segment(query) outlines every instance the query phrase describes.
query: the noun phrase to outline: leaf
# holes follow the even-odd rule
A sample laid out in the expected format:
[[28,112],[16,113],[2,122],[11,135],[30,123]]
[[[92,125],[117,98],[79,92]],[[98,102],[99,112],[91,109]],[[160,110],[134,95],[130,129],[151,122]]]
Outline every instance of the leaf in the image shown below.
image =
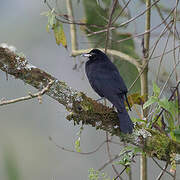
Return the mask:
[[171,113],[171,114],[174,118],[175,116],[178,112],[178,105],[177,107],[176,102],[168,101],[168,99],[164,98],[165,99],[161,99],[159,102],[159,106],[163,108],[170,113]]
[[147,121],[137,118],[132,118],[130,119],[134,122],[139,122],[144,124],[145,123],[146,125]]
[[75,142],[75,148],[77,152],[81,152],[80,145],[80,136]]
[[126,166],[126,173],[129,174],[131,169],[129,165],[127,168]]
[[159,99],[157,97],[153,96],[152,96],[144,103],[143,108],[144,109],[145,109],[151,105],[152,104],[156,102],[158,102]]
[[41,13],[41,15],[49,17],[48,18],[48,26],[52,28],[55,23],[56,19],[55,18],[54,9],[51,9],[53,10]]
[[160,93],[160,89],[154,81],[153,84],[153,91],[156,97],[158,97]]
[[48,23],[46,26],[46,30],[49,34],[50,31],[50,27]]
[[52,29],[56,21],[54,11],[54,9],[50,10],[52,11],[42,12],[41,15],[49,17],[48,18],[48,24],[46,26],[46,31],[49,32],[51,27]]
[[54,37],[55,35],[56,42],[58,45],[62,44],[66,49],[67,47],[66,37],[64,32],[62,23],[61,23],[57,21],[56,20],[56,25],[55,23],[53,27],[54,33]]

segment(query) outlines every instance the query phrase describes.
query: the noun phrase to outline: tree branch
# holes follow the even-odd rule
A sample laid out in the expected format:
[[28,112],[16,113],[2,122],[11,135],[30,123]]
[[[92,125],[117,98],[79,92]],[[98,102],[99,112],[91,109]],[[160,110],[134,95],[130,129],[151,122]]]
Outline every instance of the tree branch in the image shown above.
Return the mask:
[[40,91],[34,94],[29,93],[29,95],[27,96],[14,99],[10,100],[1,100],[0,102],[0,106],[1,106],[14,103],[23,101],[28,100],[33,98],[38,97],[39,101],[39,103],[42,103],[41,98],[41,96],[45,94],[47,92],[54,82],[55,81],[51,80],[50,81],[47,86]]
[[[134,145],[144,149],[145,152],[151,157],[156,157],[169,163],[171,162],[170,158],[172,153],[180,154],[180,143],[174,141],[165,135],[154,130],[150,129],[143,129],[140,125],[135,126],[135,129],[132,135],[124,134],[120,133],[119,122],[117,114],[113,109],[95,101],[88,97],[83,93],[75,90],[70,87],[68,87],[66,83],[59,80],[42,70],[28,63],[28,62],[24,57],[20,57],[19,55],[7,48],[0,47],[0,69],[9,75],[13,76],[17,79],[19,79],[41,91],[42,90],[47,87],[50,82],[53,81],[55,82],[50,86],[45,94],[57,101],[65,107],[69,114],[66,118],[70,121],[73,120],[74,124],[76,125],[80,123],[93,126],[97,129],[101,129],[111,134],[109,135],[115,135],[119,137],[122,141],[126,141]],[[176,152],[170,152],[170,150],[174,150]]]
[[[137,69],[140,69],[141,68],[141,64],[138,59],[136,59],[126,54],[116,50],[111,49],[107,49],[107,54],[119,57],[120,58],[123,60],[127,61],[136,66]],[[80,50],[73,50],[71,55],[74,57],[82,54],[85,53],[89,52],[89,51],[93,49],[82,49]],[[101,48],[100,48],[99,49],[103,51],[105,50]]]

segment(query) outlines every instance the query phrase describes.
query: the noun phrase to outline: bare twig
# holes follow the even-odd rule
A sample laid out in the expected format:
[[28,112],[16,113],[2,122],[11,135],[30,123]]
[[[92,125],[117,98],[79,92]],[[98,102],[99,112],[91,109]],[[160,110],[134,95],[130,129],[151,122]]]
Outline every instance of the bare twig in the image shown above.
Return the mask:
[[108,22],[107,29],[106,37],[105,48],[105,55],[107,52],[107,50],[109,38],[109,33],[110,29],[109,29],[111,25],[112,21],[111,23],[112,19],[112,17],[116,7],[116,5],[118,1],[119,0],[113,0],[113,4],[111,9]]
[[103,166],[98,169],[98,171],[99,171],[103,170],[106,166],[110,164],[117,159],[121,157],[125,154],[131,152],[131,150],[128,150],[120,154],[115,155],[114,158],[113,158],[105,163],[104,164]]
[[175,49],[175,50],[179,48],[180,46],[180,45],[177,45],[176,47],[165,52],[160,55],[155,56],[150,58],[152,61],[152,59],[156,59],[162,56],[163,54],[166,55],[170,53]]
[[[109,140],[108,134],[106,131],[106,145],[109,159],[111,162],[111,155],[110,151]],[[118,172],[115,167],[113,163],[112,166],[113,169],[116,174],[117,176],[118,174]],[[119,177],[120,179],[122,178],[120,177]]]
[[106,163],[105,162],[103,166],[98,169],[98,171],[99,171],[103,170],[106,166],[110,164],[115,160],[121,157],[119,156],[121,155],[115,155],[114,158],[113,158],[107,162]]
[[[119,28],[128,24],[140,17],[148,11],[150,10],[148,9],[151,9],[154,5],[160,1],[161,0],[157,0],[157,1],[151,4],[151,6],[150,6],[140,13],[134,17],[126,21],[115,27],[111,27],[110,30],[113,30]],[[107,29],[103,29],[105,30],[101,30],[99,31],[93,33],[96,34],[102,33],[107,31]],[[92,33],[91,35],[93,35]],[[89,34],[88,36],[90,36]]]
[[[165,53],[168,43],[171,33],[169,32],[166,42],[164,47],[163,52],[160,58],[158,69],[156,80],[156,82],[158,82],[159,74],[160,74],[160,70],[163,58],[164,58]],[[172,25],[173,25],[173,24],[172,23]]]
[[47,86],[40,91],[34,94],[29,93],[29,95],[27,96],[14,99],[10,100],[6,100],[0,101],[0,106],[7,105],[7,104],[11,104],[19,102],[28,100],[33,98],[38,97],[40,103],[41,103],[41,99],[40,97],[46,93],[47,91],[48,93],[48,91],[54,82],[55,81],[51,80],[50,81]]
[[[45,2],[47,6],[51,11],[54,10],[54,15],[55,13],[56,17],[55,16],[56,20],[57,20],[65,24],[73,24],[83,26],[89,26],[98,28],[102,28],[105,26],[95,25],[97,24],[92,24],[84,23],[78,20],[75,21],[74,19],[72,22],[71,18],[69,19],[68,15],[64,14],[60,14],[53,9],[49,3],[47,2],[49,1],[45,1]],[[64,19],[65,20],[60,19],[60,17]]]
[[[147,59],[146,57],[146,61],[143,61],[143,66],[141,70],[140,69],[139,74],[129,88],[128,91],[130,91],[140,77],[141,77],[145,70],[147,71],[147,67],[149,62],[150,61],[153,54],[155,50],[158,43],[163,36],[166,32],[166,27],[165,27],[160,34],[159,37],[155,43],[155,46],[154,44],[153,49],[151,53]],[[147,79],[147,77],[145,77],[140,80],[143,82],[145,81],[142,79]],[[169,24],[171,22],[170,20]],[[145,86],[145,85],[146,84],[142,85]],[[145,49],[147,49],[146,47]]]
[[166,18],[165,18],[163,22],[162,20],[162,22],[155,26],[151,28],[150,29],[140,33],[133,35],[130,37],[129,37],[116,41],[120,43],[125,41],[131,39],[138,37],[142,37],[141,36],[151,32],[151,33],[158,28],[164,23],[164,21],[167,21],[173,12],[175,8],[173,8]]
[[[162,94],[166,86],[172,75],[175,71],[180,62],[180,60],[178,60],[178,61],[175,65],[172,71],[169,75],[161,90],[159,96],[159,98]],[[177,88],[178,90],[178,86],[180,82],[177,82]]]
[[115,23],[116,20],[120,17],[123,12],[127,7],[131,0],[128,0],[128,1],[125,5],[117,16],[113,19],[112,24]]
[[[159,6],[157,5],[159,4],[155,4],[155,6],[160,17],[165,26],[167,26],[168,30],[169,30],[171,36],[172,33],[173,35],[173,31],[170,29],[172,28],[166,25],[168,24],[167,23],[163,16],[163,15]],[[152,1],[155,2],[155,0]]]
[[172,177],[174,178],[174,175],[173,175],[165,169],[161,167],[157,161],[154,159],[156,158],[152,158],[156,165],[162,170],[168,174]]
[[103,145],[108,141],[103,141],[99,146],[92,151],[88,152],[78,152],[74,150],[66,148],[62,146],[57,144],[52,138],[53,137],[49,137],[49,140],[53,142],[57,148],[58,148],[64,151],[75,153],[83,155],[90,155],[96,152],[102,147],[103,147]]
[[119,175],[114,178],[114,180],[118,179],[120,176],[121,175],[122,175],[125,170],[126,170],[128,166],[125,166]]
[[168,166],[168,163],[166,163],[165,166],[161,172],[156,179],[156,180],[160,180]]

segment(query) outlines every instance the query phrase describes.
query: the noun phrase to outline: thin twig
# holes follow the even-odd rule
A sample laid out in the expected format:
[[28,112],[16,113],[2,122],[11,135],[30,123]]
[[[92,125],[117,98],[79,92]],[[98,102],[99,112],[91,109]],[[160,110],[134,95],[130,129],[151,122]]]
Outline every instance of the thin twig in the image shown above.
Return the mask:
[[165,166],[161,172],[156,179],[156,180],[160,180],[168,166],[168,162],[166,162]]
[[132,0],[129,0],[125,5],[117,16],[113,19],[112,24],[115,23],[115,22],[121,15],[126,8],[130,2]]
[[[155,4],[155,6],[160,17],[165,26],[167,25],[167,23],[163,16],[163,15],[159,6],[157,5],[159,4]],[[170,34],[173,34],[173,30],[172,32],[171,27],[167,26],[168,30],[169,30]],[[155,2],[155,0],[152,1]]]
[[113,158],[105,163],[104,164],[103,166],[98,169],[98,171],[100,171],[104,169],[104,168],[115,160],[121,157],[120,155],[115,155],[114,158]]
[[[68,18],[68,16],[64,14],[60,14],[53,9],[50,4],[46,1],[43,2],[45,2],[47,6],[51,11],[54,10],[53,13],[54,13],[56,17],[55,16],[56,20],[57,20],[65,24],[73,24],[83,26],[89,26],[99,28],[103,28],[104,26],[93,24],[84,23],[78,20],[75,21],[74,19],[72,22],[72,20]],[[60,17],[64,19],[64,20],[58,18],[60,18]]]
[[131,152],[131,150],[128,150],[120,154],[115,155],[114,158],[113,158],[105,163],[104,164],[103,166],[98,169],[98,171],[100,171],[104,169],[104,168],[115,160],[121,157],[125,154]]
[[156,165],[162,170],[168,174],[172,177],[174,178],[174,175],[173,175],[165,169],[161,167],[157,161],[153,158],[152,158]]
[[[152,3],[150,7],[146,8],[146,9],[134,17],[126,21],[115,27],[111,27],[110,30],[113,30],[119,28],[128,24],[140,17],[144,14],[150,9],[157,3],[161,0],[157,0],[156,2]],[[98,34],[104,32],[108,31],[106,30],[108,29],[103,29],[105,30],[101,30],[93,33]],[[91,35],[93,35],[92,33]]]
[[[169,75],[161,90],[159,96],[159,98],[162,94],[168,82],[172,75],[175,71],[180,62],[180,59],[175,65],[172,71]],[[178,85],[180,82],[177,82],[177,86]]]
[[154,44],[153,49],[147,60],[144,62],[143,67],[139,73],[139,74],[129,88],[128,91],[130,91],[137,81],[141,76],[146,68],[147,68],[147,66],[149,62],[150,61],[153,54],[159,41],[160,41],[161,37],[163,37],[164,33],[166,33],[166,27],[165,27],[160,34],[160,35],[156,42],[155,41],[155,46]]
[[[171,33],[170,31],[169,33],[164,47],[163,52],[160,58],[158,69],[156,80],[156,84],[158,82],[159,74],[160,74],[160,70],[163,58],[164,58],[165,53],[168,43]],[[173,25],[173,24],[172,23],[172,25]],[[172,26],[171,25],[171,27],[172,27]]]
[[64,151],[75,153],[83,155],[90,155],[96,152],[102,147],[103,147],[103,146],[106,142],[107,141],[103,141],[97,148],[92,151],[88,152],[78,152],[74,150],[66,148],[57,144],[52,138],[53,137],[49,137],[49,140],[53,142],[57,148],[58,148]]
[[113,0],[113,4],[111,9],[108,22],[107,29],[106,37],[105,48],[105,55],[107,52],[107,50],[109,38],[109,33],[110,29],[109,29],[111,25],[112,17],[116,7],[116,5],[118,1],[119,0]]
[[125,166],[124,168],[119,175],[114,178],[114,180],[118,179],[120,176],[121,174],[122,176],[122,173],[126,170],[128,166]]
[[34,94],[29,93],[29,95],[27,96],[14,99],[10,100],[4,100],[0,101],[0,106],[6,105],[9,104],[18,103],[16,102],[24,101],[38,97],[39,98],[39,102],[41,103],[41,99],[40,97],[46,93],[52,85],[54,82],[55,81],[51,80],[50,81],[47,86],[40,91]]
[[[180,46],[180,45],[177,45],[176,47],[172,49],[165,52],[164,51],[164,55],[166,55],[170,53],[175,49],[178,49]],[[151,60],[156,59],[162,56],[163,52],[161,55],[158,55],[150,58]]]
[[[111,155],[110,150],[109,141],[108,132],[106,132],[106,145],[109,159],[111,162]],[[113,169],[116,174],[117,176],[118,174],[118,172],[115,167],[113,163],[112,166]],[[120,178],[121,180],[121,177]]]

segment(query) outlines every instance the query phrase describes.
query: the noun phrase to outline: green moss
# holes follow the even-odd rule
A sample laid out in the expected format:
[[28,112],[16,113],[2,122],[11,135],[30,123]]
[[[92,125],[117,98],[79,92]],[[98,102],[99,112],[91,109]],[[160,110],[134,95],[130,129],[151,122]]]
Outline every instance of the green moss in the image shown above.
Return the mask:
[[147,152],[150,156],[154,156],[158,158],[159,159],[166,159],[169,154],[169,150],[170,140],[166,135],[162,134],[161,134],[157,132],[157,133],[148,138],[146,142],[146,146],[145,151],[147,151]]

